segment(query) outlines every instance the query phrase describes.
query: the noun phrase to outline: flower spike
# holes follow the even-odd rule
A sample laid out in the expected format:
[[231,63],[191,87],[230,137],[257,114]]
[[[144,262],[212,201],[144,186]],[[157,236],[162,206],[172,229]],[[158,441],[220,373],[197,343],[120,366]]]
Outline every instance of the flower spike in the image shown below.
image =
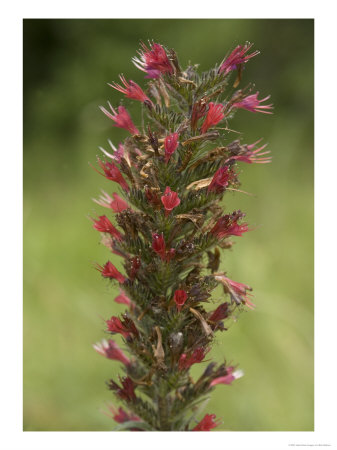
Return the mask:
[[[116,148],[109,139],[109,147],[99,147],[105,156],[98,158],[98,173],[117,184],[118,191],[112,193],[106,188],[94,202],[114,213],[114,221],[102,213],[93,219],[93,227],[101,233],[101,242],[109,253],[122,258],[123,274],[110,262],[96,266],[102,277],[115,282],[107,284],[110,289],[118,288],[117,292],[111,292],[113,309],[104,323],[106,338],[94,345],[95,351],[107,359],[120,362],[125,376],[108,380],[108,387],[123,406],[108,406],[109,414],[118,425],[115,430],[138,431],[211,431],[222,423],[213,413],[197,417],[196,403],[213,393],[218,385],[230,385],[244,374],[233,365],[225,362],[225,353],[219,362],[211,351],[218,333],[226,333],[241,311],[254,308],[251,286],[230,279],[218,268],[229,263],[229,250],[233,247],[232,236],[239,237],[252,230],[244,220],[245,214],[238,209],[230,213],[225,208],[229,194],[241,192],[238,165],[270,162],[269,152],[260,140],[244,145],[240,137],[230,142],[233,130],[229,123],[238,109],[271,114],[272,108],[267,97],[260,99],[245,89],[237,89],[246,63],[258,54],[249,43],[234,46],[220,64],[200,74],[197,63],[181,66],[175,51],[153,41],[142,45],[132,63],[145,74],[146,81],[140,85],[120,74],[120,81],[108,84],[127,99],[136,100],[141,111],[141,130],[136,127],[124,106],[100,108],[114,126],[128,131],[128,135]],[[228,87],[229,76],[235,70],[235,82]],[[193,373],[197,364],[202,364],[200,374]],[[241,386],[238,382],[236,394],[242,399]],[[222,252],[228,256],[222,261]],[[123,342],[122,350],[117,339]]]

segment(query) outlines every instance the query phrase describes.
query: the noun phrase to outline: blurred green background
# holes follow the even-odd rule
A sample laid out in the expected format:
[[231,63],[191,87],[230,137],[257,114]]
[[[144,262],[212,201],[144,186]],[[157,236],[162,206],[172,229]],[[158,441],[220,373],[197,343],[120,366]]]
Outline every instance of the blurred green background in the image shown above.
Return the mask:
[[[249,40],[262,54],[247,63],[241,86],[253,81],[262,98],[271,93],[276,112],[271,116],[240,111],[230,127],[245,133],[243,142],[251,143],[263,136],[273,153],[272,165],[242,165],[242,188],[256,195],[251,197],[238,193],[225,196],[228,210],[242,208],[255,231],[237,239],[233,251],[225,253],[222,267],[232,279],[254,286],[256,310],[241,315],[237,323],[231,325],[229,331],[218,336],[212,355],[240,364],[246,375],[231,386],[219,386],[205,410],[222,418],[223,424],[219,429],[237,431],[271,431],[314,430],[313,271],[313,20],[190,20],[184,19],[162,20],[24,20],[24,370],[24,430],[111,430],[115,423],[101,412],[106,402],[115,400],[103,382],[118,373],[118,363],[109,361],[94,352],[91,345],[104,337],[104,320],[124,309],[112,301],[117,292],[92,267],[93,262],[105,263],[109,256],[87,216],[103,211],[90,200],[98,196],[102,187],[112,193],[112,185],[93,171],[88,162],[95,163],[98,146],[106,147],[108,137],[117,145],[127,134],[113,127],[97,107],[109,100],[116,106],[121,96],[107,85],[121,73],[142,85],[145,76],[130,63],[142,40],[152,39],[176,50],[183,67],[190,61],[200,64],[200,70],[206,70],[222,59],[234,46]],[[124,100],[136,122],[140,123],[139,105]],[[231,133],[227,138],[233,140],[238,135]]]

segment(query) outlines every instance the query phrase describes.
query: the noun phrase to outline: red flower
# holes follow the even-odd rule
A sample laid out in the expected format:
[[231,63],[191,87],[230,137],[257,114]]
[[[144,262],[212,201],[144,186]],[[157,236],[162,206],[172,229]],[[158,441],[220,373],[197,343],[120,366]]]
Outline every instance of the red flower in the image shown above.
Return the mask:
[[182,290],[176,290],[174,294],[174,300],[177,306],[178,311],[180,311],[186,300],[188,296],[187,295],[186,291]]
[[191,119],[191,127],[193,131],[197,128],[197,124],[200,118],[201,118],[205,115],[206,111],[206,103],[204,99],[202,99],[193,104]]
[[102,190],[102,191],[104,195],[101,195],[98,200],[94,199],[93,200],[93,201],[101,206],[112,209],[115,212],[119,212],[124,211],[124,210],[129,208],[129,206],[117,193],[113,193],[111,198],[105,191]]
[[226,291],[230,294],[231,298],[237,305],[242,303],[252,309],[255,306],[248,297],[253,295],[246,292],[248,291],[252,291],[251,287],[245,284],[233,281],[222,274],[217,274],[219,275],[215,275],[215,279],[223,284]]
[[202,362],[207,352],[203,348],[199,347],[197,347],[190,356],[184,353],[180,356],[179,363],[179,370],[185,370],[189,368],[193,364]]
[[239,155],[233,156],[229,158],[226,162],[230,161],[231,160],[235,160],[244,162],[249,163],[270,163],[271,161],[271,157],[260,157],[270,153],[270,151],[268,151],[260,153],[267,145],[267,144],[264,145],[254,150],[253,150],[257,143],[258,143],[262,140],[261,139],[250,145],[245,145],[241,147],[242,151]]
[[224,118],[223,109],[223,105],[221,104],[216,104],[212,102],[210,102],[208,106],[208,110],[207,115],[204,122],[203,123],[201,129],[202,133],[206,133],[209,128],[216,125]]
[[210,321],[217,322],[224,319],[228,317],[229,312],[228,309],[229,304],[226,302],[218,306],[213,312],[209,318]]
[[98,162],[99,166],[103,169],[104,173],[104,174],[98,171],[97,172],[104,176],[108,179],[117,182],[124,190],[128,192],[130,189],[128,185],[116,165],[112,162],[105,162],[101,161],[98,157]]
[[160,255],[161,259],[168,262],[169,261],[174,257],[175,253],[175,249],[173,247],[169,250],[166,249],[165,239],[164,241],[163,232],[160,236],[158,233],[153,233],[155,234],[152,234],[153,241],[152,242],[152,247],[155,252],[159,255]]
[[261,105],[262,102],[269,99],[270,95],[264,98],[265,99],[258,100],[257,95],[258,97],[259,91],[254,94],[246,97],[242,100],[233,104],[234,109],[235,108],[240,108],[253,112],[261,112],[267,114],[272,114],[272,112],[270,111],[264,111],[264,109],[271,109],[273,108],[272,104],[266,105]]
[[115,342],[112,340],[108,341],[104,339],[101,343],[96,343],[93,347],[98,353],[107,358],[113,360],[117,360],[126,365],[130,364],[130,361]]
[[112,404],[108,404],[107,406],[109,410],[110,414],[103,411],[107,416],[113,419],[118,423],[123,423],[129,421],[140,421],[140,418],[132,413],[129,413],[125,411],[122,407],[117,408],[113,405]]
[[144,43],[141,44],[142,49],[138,51],[138,53],[140,58],[136,57],[132,58],[134,65],[139,69],[147,73],[146,78],[158,78],[162,74],[166,73],[173,74],[173,68],[170,62],[164,49],[160,44],[154,43],[150,44],[152,49],[148,49]]
[[234,174],[229,168],[228,166],[223,166],[216,171],[210,184],[208,187],[208,192],[213,192],[220,193],[225,190]]
[[121,321],[118,317],[114,316],[112,316],[111,319],[107,320],[106,322],[108,330],[109,331],[112,333],[117,333],[122,334],[123,337],[126,338],[129,336],[129,330],[125,329]]
[[[117,423],[122,423],[130,421],[140,421],[140,418],[132,413],[129,413],[125,411],[122,407],[119,407],[117,411],[117,409],[114,405],[110,404],[111,405],[108,405],[109,412],[112,414],[105,413],[108,417],[112,417]],[[138,432],[138,429],[134,429],[137,430]]]
[[103,267],[97,264],[96,267],[102,274],[103,277],[112,279],[116,279],[119,283],[123,283],[126,279],[116,268],[109,260]]
[[120,143],[118,147],[118,149],[114,146],[110,140],[108,140],[110,146],[114,153],[112,154],[107,151],[102,147],[99,147],[100,150],[108,157],[114,160],[118,163],[120,163],[124,155],[124,146]]
[[224,376],[216,378],[210,383],[211,388],[212,387],[219,384],[224,384],[228,385],[232,383],[234,380],[239,378],[243,376],[244,374],[242,370],[240,370],[234,371],[234,367],[228,367],[227,370],[227,374]]
[[152,247],[155,252],[161,256],[161,258],[165,257],[166,249],[165,241],[164,238],[163,234],[159,235],[158,233],[154,233],[152,236],[153,240],[152,243]]
[[110,84],[108,85],[110,86],[126,95],[126,97],[143,102],[147,102],[150,104],[152,104],[151,100],[149,99],[141,88],[138,84],[131,80],[128,83],[123,75],[120,75],[120,78],[125,87],[123,87],[120,85],[116,83]]
[[165,137],[164,141],[165,155],[165,159],[166,163],[168,162],[171,156],[175,151],[177,148],[179,144],[178,139],[179,141],[179,134],[177,133],[173,133]]
[[121,379],[120,380],[122,384],[122,388],[116,383],[112,380],[108,383],[109,389],[115,391],[117,396],[121,399],[125,400],[130,402],[136,399],[135,392],[134,393],[135,387],[134,383],[131,378],[127,377],[125,377]]
[[247,44],[243,45],[238,45],[226,59],[222,63],[219,69],[219,72],[225,75],[231,71],[237,69],[238,65],[246,63],[250,59],[258,54],[259,54],[259,50],[254,52],[249,55],[244,55],[249,51],[253,44]]
[[129,276],[131,280],[135,280],[134,279],[141,265],[141,261],[139,257],[137,256],[136,256],[132,258],[131,259],[130,275]]
[[134,323],[131,319],[124,315],[124,318],[122,322],[118,317],[114,316],[110,317],[112,318],[106,321],[106,322],[108,329],[111,333],[117,333],[122,334],[123,338],[128,338],[132,333],[135,337],[136,336],[140,335]]
[[101,232],[103,232],[111,234],[114,238],[118,240],[122,240],[123,236],[113,225],[108,218],[104,215],[103,216],[99,216],[99,220],[94,220],[94,223],[93,227],[97,230]]
[[120,290],[120,292],[118,296],[114,299],[115,302],[120,304],[124,304],[130,307],[133,303],[127,296],[124,292],[125,291]]
[[161,200],[163,204],[166,211],[166,215],[167,215],[176,207],[180,204],[180,200],[177,193],[173,191],[171,191],[170,187],[167,186],[163,196],[161,196]]
[[240,224],[236,223],[245,215],[238,211],[234,211],[232,214],[223,216],[217,221],[215,225],[210,232],[218,238],[223,238],[231,236],[242,236],[243,233],[249,231],[247,223]]
[[128,130],[132,135],[138,135],[139,133],[138,129],[135,126],[132,121],[130,116],[127,111],[123,106],[119,106],[118,109],[118,113],[112,107],[110,103],[108,103],[112,113],[106,110],[104,107],[100,106],[101,111],[108,117],[115,122],[114,126]]
[[219,421],[215,421],[216,415],[214,414],[206,414],[202,420],[191,430],[194,431],[209,431],[219,425]]

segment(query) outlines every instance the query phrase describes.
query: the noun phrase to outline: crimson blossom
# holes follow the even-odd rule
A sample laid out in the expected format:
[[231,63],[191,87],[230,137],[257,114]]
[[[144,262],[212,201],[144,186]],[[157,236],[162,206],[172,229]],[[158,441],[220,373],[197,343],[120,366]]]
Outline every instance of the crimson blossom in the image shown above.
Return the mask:
[[210,384],[211,388],[219,384],[222,384],[229,385],[235,380],[242,377],[244,374],[242,370],[240,370],[234,371],[234,367],[229,367],[227,369],[226,368],[227,374],[223,376],[214,379]]
[[123,211],[129,208],[129,204],[116,193],[112,193],[112,197],[104,191],[102,190],[103,195],[100,196],[98,200],[97,199],[93,199],[94,202],[103,207],[108,208],[109,208],[114,212],[118,213]]
[[175,253],[175,249],[171,248],[170,250],[167,250],[163,234],[154,233],[152,236],[152,247],[155,252],[161,257],[161,259],[168,262],[172,258],[173,258]]
[[215,414],[206,414],[203,419],[199,422],[197,426],[194,427],[192,431],[209,431],[219,425],[219,421],[217,421],[215,420],[216,416]]
[[214,175],[209,186],[208,187],[208,192],[213,192],[220,193],[224,191],[228,185],[231,179],[233,178],[234,174],[229,167],[230,166],[223,166],[218,169]]
[[116,279],[119,283],[124,283],[125,279],[126,279],[116,268],[109,260],[103,267],[97,264],[96,265],[96,269],[100,271],[103,277],[112,279]]
[[206,132],[209,128],[214,126],[218,124],[225,116],[224,117],[223,110],[224,106],[221,104],[216,104],[212,102],[211,101],[208,105],[208,111],[205,119],[202,125],[201,129],[202,133],[206,133]]
[[238,68],[238,66],[243,64],[253,57],[259,54],[259,51],[255,51],[247,56],[246,54],[252,46],[252,44],[246,44],[244,45],[238,45],[222,63],[219,68],[219,72],[225,75],[234,70]]
[[113,340],[109,339],[108,341],[104,339],[102,342],[94,344],[93,346],[96,351],[103,356],[104,356],[109,359],[119,361],[125,365],[131,364],[130,363],[130,359],[126,357],[126,356],[119,347]]
[[114,237],[115,239],[120,240],[124,237],[123,236],[113,225],[108,218],[104,215],[103,216],[99,216],[99,220],[94,220],[94,224],[93,226],[96,230],[101,232],[108,233]]
[[133,135],[138,135],[139,133],[126,109],[122,106],[118,106],[118,111],[117,113],[113,107],[112,107],[110,103],[108,103],[108,104],[110,108],[111,112],[110,112],[104,108],[105,107],[100,106],[101,111],[109,118],[115,122],[116,127],[125,129],[131,133]]
[[211,229],[211,233],[215,235],[218,238],[225,238],[231,236],[242,236],[245,232],[249,231],[248,224],[246,223],[238,224],[238,221],[245,215],[240,211],[236,211],[231,214],[223,216],[216,222],[215,226]]
[[186,370],[193,365],[193,364],[202,362],[207,352],[208,351],[204,349],[205,348],[197,347],[193,352],[192,354],[188,356],[185,352],[180,356],[179,363],[179,369],[182,370]]
[[178,142],[179,138],[179,134],[177,133],[173,133],[165,137],[164,143],[165,153],[165,162],[167,163],[169,160],[171,156],[175,151],[177,148],[179,144]]
[[176,207],[180,204],[180,200],[177,193],[173,191],[171,191],[170,187],[167,186],[163,195],[162,197],[161,195],[161,200],[164,206],[166,215],[167,215]]
[[266,105],[261,105],[261,103],[269,99],[270,95],[260,100],[257,99],[259,92],[255,92],[257,93],[250,95],[246,97],[242,100],[238,102],[236,102],[231,106],[234,108],[239,108],[247,110],[251,112],[261,112],[267,114],[272,114],[272,112],[270,111],[265,111],[267,108],[268,110],[273,108],[272,104]]
[[124,304],[130,307],[133,303],[130,299],[125,293],[123,290],[120,290],[120,291],[119,295],[115,297],[114,301],[117,303],[122,304]]
[[182,307],[185,303],[188,297],[186,291],[182,290],[176,290],[174,294],[174,300],[176,304],[178,311],[180,311]]
[[122,386],[123,387],[121,387],[111,379],[108,384],[109,389],[115,391],[117,396],[121,399],[123,399],[127,401],[127,402],[131,402],[135,400],[136,399],[135,390],[135,385],[131,378],[129,377],[124,377],[120,379]]
[[138,84],[131,80],[127,82],[124,76],[120,74],[120,78],[125,87],[123,87],[120,85],[116,83],[110,84],[109,82],[109,86],[110,86],[126,95],[126,97],[140,101],[144,103],[147,102],[148,105],[152,105],[152,101],[149,98],[144,92]]
[[164,49],[160,44],[156,43],[150,43],[150,50],[143,42],[141,44],[142,49],[138,51],[139,57],[134,57],[132,60],[135,66],[142,71],[147,73],[146,78],[158,78],[162,74],[173,74],[173,68]]
[[106,161],[104,162],[97,158],[98,163],[101,168],[102,168],[104,173],[103,174],[95,169],[98,173],[104,176],[109,180],[115,181],[117,183],[126,191],[129,191],[130,189],[128,185],[116,165],[112,162],[108,162]]

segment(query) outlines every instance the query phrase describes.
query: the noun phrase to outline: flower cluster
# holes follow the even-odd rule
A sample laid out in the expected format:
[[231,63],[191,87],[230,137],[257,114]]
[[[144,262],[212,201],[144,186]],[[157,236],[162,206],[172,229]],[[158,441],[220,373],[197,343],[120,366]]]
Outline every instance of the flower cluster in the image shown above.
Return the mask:
[[[243,67],[260,52],[253,51],[250,43],[237,46],[214,68],[200,75],[195,64],[182,69],[175,51],[155,42],[143,43],[132,63],[145,74],[147,85],[142,86],[120,74],[120,83],[108,83],[111,87],[124,95],[125,106],[99,107],[117,128],[125,129],[125,139],[116,147],[109,141],[109,152],[100,146],[103,157],[97,159],[99,168],[95,170],[113,184],[114,192],[104,191],[94,201],[98,207],[105,208],[105,214],[97,213],[93,219],[93,228],[101,234],[101,242],[113,255],[122,258],[122,273],[109,261],[96,267],[103,277],[119,287],[119,292],[113,300],[126,311],[105,320],[106,334],[122,341],[120,345],[111,338],[94,344],[95,351],[106,358],[121,364],[125,375],[118,381],[108,380],[108,387],[124,407],[109,406],[109,414],[118,424],[118,429],[134,431],[210,431],[221,424],[215,415],[206,413],[203,418],[195,418],[193,406],[209,396],[218,385],[229,386],[243,375],[243,371],[223,361],[219,363],[212,360],[211,349],[218,332],[226,332],[228,323],[236,317],[236,311],[253,307],[251,289],[247,284],[236,282],[220,271],[221,252],[231,248],[233,242],[228,238],[239,237],[251,230],[241,211],[225,212],[222,201],[228,191],[238,191],[241,163],[268,163],[271,159],[260,139],[250,145],[239,139],[232,140],[228,121],[243,109],[252,113],[272,114],[272,105],[266,102],[269,96],[259,99],[259,92],[254,92],[248,87],[236,90],[242,79]],[[126,108],[128,99],[140,102],[143,116],[132,119]],[[196,364],[205,367],[198,379],[191,375],[191,367]],[[219,284],[222,288],[222,295],[211,295]],[[237,77],[227,90],[233,72]]]

